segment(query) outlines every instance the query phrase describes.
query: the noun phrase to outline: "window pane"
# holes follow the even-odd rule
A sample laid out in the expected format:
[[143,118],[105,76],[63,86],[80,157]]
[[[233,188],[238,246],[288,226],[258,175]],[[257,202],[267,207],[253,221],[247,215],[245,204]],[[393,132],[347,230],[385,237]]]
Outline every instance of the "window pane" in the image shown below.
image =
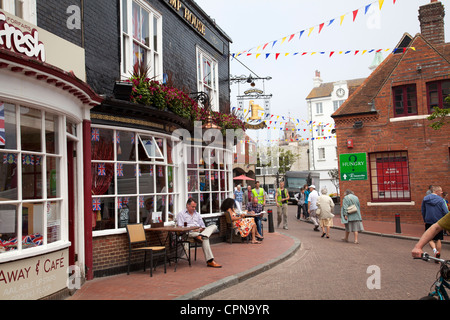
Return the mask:
[[133,1],[132,5],[133,15],[132,19],[133,31],[133,38],[138,41],[142,40],[141,39],[141,32],[142,26],[141,13],[140,6]]
[[92,163],[91,167],[92,185],[92,195],[110,195],[114,194],[114,163]]
[[23,199],[42,199],[42,157],[37,155],[27,154],[22,156],[22,187]]
[[155,17],[153,17],[153,45],[154,51],[158,52],[158,19]]
[[59,130],[58,131],[59,125],[59,118],[58,116],[47,113],[46,112],[45,130],[46,152],[48,153],[55,154],[59,154],[58,142]]
[[450,95],[450,81],[444,81],[446,82],[442,82],[441,87],[442,85],[442,90],[443,104],[445,108],[449,108],[449,104],[444,100]]
[[61,202],[48,202],[47,207],[47,243],[52,243],[61,240]]
[[31,151],[42,152],[41,137],[41,131],[42,127],[41,116],[41,111],[35,109],[24,107],[20,107],[21,125],[21,140],[22,150]]
[[154,199],[154,196],[140,196],[139,199],[139,205],[140,211],[139,209],[140,215],[140,219],[139,221],[145,225],[151,224],[152,214],[154,211],[154,207],[153,203]]
[[152,165],[139,165],[140,170],[139,171],[139,190],[140,194],[154,193],[154,166]]
[[96,128],[91,128],[91,151],[93,160],[114,160],[114,151],[113,146],[114,142],[113,135],[113,130],[102,129]]
[[121,228],[125,228],[127,224],[137,223],[136,197],[119,197],[118,200],[118,227]]
[[156,166],[157,173],[156,178],[156,192],[159,193],[167,193],[166,180],[166,175],[165,166]]
[[147,11],[141,10],[142,28],[141,34],[142,38],[140,39],[141,43],[145,44],[148,48],[150,46],[150,42],[149,25],[149,15]]
[[135,134],[131,132],[128,132],[116,131],[116,138],[117,156],[117,160],[120,161],[134,161],[135,159]]
[[43,216],[44,212],[44,207],[42,203],[24,203],[22,206],[22,247],[23,249],[35,247],[43,244]]
[[94,198],[92,199],[93,203],[93,210],[95,217],[95,225],[93,230],[98,230],[115,229],[115,198]]
[[61,197],[60,188],[59,181],[60,183],[60,162],[59,158],[51,157],[47,157],[47,171],[46,175],[47,179],[47,198],[57,198]]
[[17,154],[9,153],[0,153],[0,155],[2,158],[0,164],[0,198],[7,200],[18,200],[17,183]]
[[[17,143],[16,122],[16,109],[15,105],[4,103],[0,101],[0,149],[17,149]],[[2,120],[4,121],[2,124]]]
[[18,249],[17,248],[17,218],[18,214],[17,210],[17,206],[13,205],[0,205],[0,253]]
[[123,32],[128,33],[128,8],[127,6],[128,0],[122,0],[122,18]]
[[134,194],[137,192],[136,187],[136,169],[135,171],[136,166],[134,164],[132,165],[120,163],[116,163],[116,168],[117,184],[118,194]]
[[188,183],[188,192],[193,192],[198,191],[198,178],[197,171],[195,170],[188,170],[187,185]]

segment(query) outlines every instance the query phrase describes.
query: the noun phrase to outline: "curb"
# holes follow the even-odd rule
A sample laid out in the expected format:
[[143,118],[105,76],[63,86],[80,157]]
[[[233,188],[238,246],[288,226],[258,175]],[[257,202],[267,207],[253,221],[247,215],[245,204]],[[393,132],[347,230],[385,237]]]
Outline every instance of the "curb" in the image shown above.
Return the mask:
[[284,235],[294,240],[294,244],[285,252],[278,257],[250,269],[237,274],[232,276],[229,276],[225,278],[196,289],[189,293],[181,296],[172,300],[199,300],[205,297],[213,294],[222,290],[238,284],[264,272],[287,260],[295,254],[301,246],[301,242],[298,238],[279,232],[279,233]]

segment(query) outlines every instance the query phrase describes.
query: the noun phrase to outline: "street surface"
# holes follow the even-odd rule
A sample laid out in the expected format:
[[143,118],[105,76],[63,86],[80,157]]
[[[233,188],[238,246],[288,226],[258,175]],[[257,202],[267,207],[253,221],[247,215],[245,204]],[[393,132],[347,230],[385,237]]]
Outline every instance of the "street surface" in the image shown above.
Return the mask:
[[[289,205],[288,231],[276,227],[276,208],[274,212],[275,231],[280,232],[300,239],[301,247],[294,256],[283,263],[238,285],[225,289],[205,298],[204,300],[416,300],[426,295],[434,281],[439,269],[438,264],[412,259],[410,253],[416,241],[363,234],[358,235],[360,244],[353,244],[353,237],[351,233],[348,244],[340,240],[344,237],[344,230],[331,229],[329,239],[320,237],[322,233],[313,231],[313,224],[295,219],[296,205]],[[441,258],[450,258],[450,246],[443,244]],[[432,252],[427,244],[425,251]],[[267,222],[264,227],[268,233]]]

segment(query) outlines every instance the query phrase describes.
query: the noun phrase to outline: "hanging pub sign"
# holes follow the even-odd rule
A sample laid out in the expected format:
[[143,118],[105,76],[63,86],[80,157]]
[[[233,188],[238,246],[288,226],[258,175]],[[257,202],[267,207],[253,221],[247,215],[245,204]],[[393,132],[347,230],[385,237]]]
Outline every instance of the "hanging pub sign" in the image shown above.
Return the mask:
[[178,0],[165,0],[165,3],[175,11],[180,17],[200,34],[217,50],[223,55],[224,49],[224,42],[211,30],[207,27],[199,17],[188,8],[186,6],[182,1]]
[[0,48],[5,48],[27,56],[31,58],[35,58],[43,62],[46,60],[44,44],[39,39],[39,34],[37,30],[33,29],[29,26],[22,23],[22,22],[11,17],[7,17],[3,12],[0,12]]

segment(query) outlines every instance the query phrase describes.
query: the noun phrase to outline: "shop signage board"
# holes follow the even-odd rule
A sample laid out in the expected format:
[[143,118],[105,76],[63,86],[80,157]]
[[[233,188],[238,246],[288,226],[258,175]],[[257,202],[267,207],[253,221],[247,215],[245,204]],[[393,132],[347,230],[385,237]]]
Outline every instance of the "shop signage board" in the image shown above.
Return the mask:
[[59,251],[44,255],[26,259],[0,264],[0,300],[36,300],[50,295],[67,287],[69,262],[68,255],[68,249]]
[[341,154],[339,164],[340,162],[340,173],[341,181],[349,181],[366,180],[368,179],[367,160],[367,153],[354,153],[352,154]]

